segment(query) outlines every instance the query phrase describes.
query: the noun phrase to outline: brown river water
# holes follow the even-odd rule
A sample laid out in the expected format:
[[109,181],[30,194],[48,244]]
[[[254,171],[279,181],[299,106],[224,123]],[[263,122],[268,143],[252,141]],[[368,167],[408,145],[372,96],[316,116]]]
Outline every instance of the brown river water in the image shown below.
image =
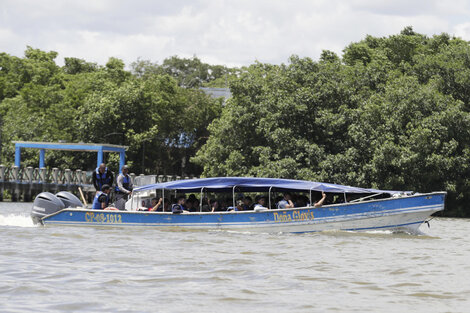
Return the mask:
[[126,228],[73,227],[69,226],[35,227],[29,217],[31,203],[0,203],[0,312],[236,312],[470,312],[470,220],[434,218],[429,227],[421,225],[422,235],[396,234],[388,232],[331,232],[300,234],[267,234],[214,231],[162,230],[142,227]]

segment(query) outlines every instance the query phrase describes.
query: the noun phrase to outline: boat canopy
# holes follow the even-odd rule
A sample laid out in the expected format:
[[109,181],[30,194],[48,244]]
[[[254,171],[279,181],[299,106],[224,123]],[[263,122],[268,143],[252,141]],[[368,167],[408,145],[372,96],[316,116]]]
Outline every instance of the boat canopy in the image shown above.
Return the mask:
[[398,191],[371,189],[362,188],[326,183],[299,180],[272,178],[236,177],[218,177],[214,178],[189,179],[145,185],[134,189],[135,192],[150,190],[174,190],[178,192],[197,192],[202,190],[207,191],[219,192],[228,191],[254,192],[275,191],[288,191],[292,190],[299,191],[314,191],[336,193],[378,194],[385,193],[391,194],[402,193],[404,191]]

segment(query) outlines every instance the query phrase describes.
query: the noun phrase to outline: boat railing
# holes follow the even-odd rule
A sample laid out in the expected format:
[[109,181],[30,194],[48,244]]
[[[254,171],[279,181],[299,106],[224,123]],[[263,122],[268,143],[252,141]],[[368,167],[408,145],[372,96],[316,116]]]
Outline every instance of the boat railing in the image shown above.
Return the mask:
[[363,201],[367,199],[372,198],[376,196],[382,195],[382,193],[378,193],[374,194],[367,196],[356,199],[349,201],[351,203]]

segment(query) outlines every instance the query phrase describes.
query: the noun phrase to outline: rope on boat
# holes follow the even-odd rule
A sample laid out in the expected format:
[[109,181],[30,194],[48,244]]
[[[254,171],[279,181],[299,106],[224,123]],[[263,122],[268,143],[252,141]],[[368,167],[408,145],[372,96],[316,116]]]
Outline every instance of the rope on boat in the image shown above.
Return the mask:
[[429,222],[435,217],[433,216],[427,220],[424,221],[424,223],[426,223],[429,229],[430,227],[430,223]]

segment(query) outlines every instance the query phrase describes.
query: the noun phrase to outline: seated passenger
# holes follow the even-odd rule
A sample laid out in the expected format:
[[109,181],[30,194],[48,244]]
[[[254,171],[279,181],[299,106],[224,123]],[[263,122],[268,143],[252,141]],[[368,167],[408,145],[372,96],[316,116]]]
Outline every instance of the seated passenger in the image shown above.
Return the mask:
[[199,209],[195,204],[197,203],[197,199],[196,201],[190,198],[188,198],[188,200],[186,202],[186,210],[190,212],[195,212],[199,211]]
[[314,207],[321,207],[323,204],[326,198],[326,196],[325,192],[322,191],[322,197],[319,201],[314,204]]
[[147,200],[142,200],[142,207],[141,207],[136,210],[141,211],[153,211],[152,208],[159,205],[160,204],[157,200],[157,198],[152,198],[150,202]]
[[211,204],[208,198],[207,197],[203,197],[201,201],[202,201],[202,211],[205,212],[211,212]]
[[283,209],[290,208],[294,208],[294,204],[292,200],[291,194],[289,192],[285,192],[282,200],[278,202],[277,207],[277,209]]
[[243,209],[246,210],[253,210],[254,208],[254,204],[252,198],[250,196],[246,196],[243,200]]
[[184,208],[185,201],[185,197],[183,196],[179,196],[177,199],[177,203],[173,204],[172,209],[172,213],[175,214],[179,214],[187,212]]
[[309,198],[304,195],[298,195],[297,197],[297,201],[295,203],[295,207],[306,207],[310,205],[309,202]]
[[211,212],[221,211],[221,207],[220,206],[219,201],[218,201],[214,199],[213,198],[210,202],[211,208]]
[[163,198],[160,198],[157,204],[157,205],[150,209],[150,211],[167,212],[171,211],[170,210],[170,202],[167,198],[161,199]]
[[269,209],[266,206],[266,197],[264,196],[259,195],[255,197],[256,203],[253,209],[256,210]]
[[152,198],[151,203],[151,209],[150,207],[149,211],[157,211],[160,206],[161,208],[161,205],[163,201],[162,197],[161,199],[160,197],[157,202],[157,198]]
[[237,199],[235,210],[238,211],[244,211],[245,209],[243,198],[238,198],[240,199]]
[[109,195],[111,191],[111,187],[109,185],[105,184],[101,187],[101,191],[98,191],[95,196],[92,206],[92,209],[97,210],[103,209],[101,210],[103,210],[108,207],[110,201],[110,197]]

